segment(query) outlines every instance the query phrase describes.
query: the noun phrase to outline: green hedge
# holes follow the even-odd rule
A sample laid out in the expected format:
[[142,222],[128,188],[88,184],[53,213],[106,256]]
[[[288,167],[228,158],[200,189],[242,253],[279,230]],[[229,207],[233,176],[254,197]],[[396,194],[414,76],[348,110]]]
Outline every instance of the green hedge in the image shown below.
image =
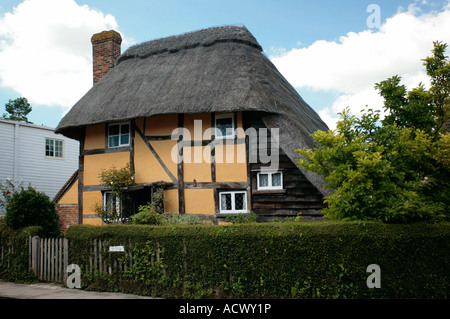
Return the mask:
[[[133,267],[112,275],[82,273],[82,285],[84,289],[111,290],[166,297],[273,298],[447,298],[450,290],[450,223],[430,224],[422,223],[406,225],[384,224],[376,222],[317,222],[303,223],[287,222],[283,223],[262,223],[219,226],[163,226],[115,225],[98,227],[85,225],[71,226],[65,235],[71,242],[68,262],[79,264],[83,270],[89,263],[88,256],[93,238],[107,240],[110,245],[124,245],[126,250],[133,252]],[[378,264],[381,270],[381,288],[368,288],[366,282],[369,275],[366,271],[369,264]],[[108,257],[126,262],[128,254],[120,253],[107,253]],[[159,248],[160,260],[155,262],[156,244]]]

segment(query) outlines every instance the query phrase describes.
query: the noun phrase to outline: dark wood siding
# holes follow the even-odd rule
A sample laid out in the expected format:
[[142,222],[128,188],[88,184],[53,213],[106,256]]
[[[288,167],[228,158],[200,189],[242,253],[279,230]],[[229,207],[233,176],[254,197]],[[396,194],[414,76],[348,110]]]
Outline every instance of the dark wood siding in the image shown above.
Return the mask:
[[[258,162],[249,164],[251,184],[251,199],[252,211],[257,214],[259,220],[269,220],[273,218],[281,218],[291,216],[296,216],[300,211],[305,218],[312,218],[323,217],[319,210],[325,207],[323,200],[323,196],[312,183],[310,183],[304,175],[285,153],[280,147],[279,149],[279,170],[283,175],[283,189],[279,190],[258,190],[257,185],[257,174],[262,166],[266,166],[269,164],[263,164],[259,161],[260,157],[258,156]],[[259,128],[266,128],[261,118],[260,113],[254,112],[244,112],[243,117],[244,130],[251,126],[259,132]],[[257,145],[249,139],[249,151],[251,155],[265,150],[258,149]],[[270,148],[270,138],[267,146]]]

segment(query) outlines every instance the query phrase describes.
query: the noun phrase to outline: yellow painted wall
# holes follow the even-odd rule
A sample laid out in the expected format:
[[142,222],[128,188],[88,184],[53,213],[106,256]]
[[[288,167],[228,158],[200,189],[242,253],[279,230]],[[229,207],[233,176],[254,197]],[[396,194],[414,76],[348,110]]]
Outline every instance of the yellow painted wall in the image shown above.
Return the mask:
[[88,225],[101,226],[102,224],[102,220],[99,218],[84,218],[83,220],[83,224]]
[[58,204],[78,204],[78,180],[76,180],[72,185],[60,199],[58,202]]
[[[172,181],[161,165],[149,149],[145,144],[146,142],[142,140],[139,136],[136,136],[135,141],[135,154],[134,158],[135,172],[135,183],[147,183],[161,181],[172,182]],[[152,141],[151,144],[155,151],[157,153],[171,173],[176,177],[177,175],[177,164],[171,160],[171,152],[177,141],[168,140],[166,141]]]
[[164,190],[164,198],[168,200],[164,203],[164,212],[173,213],[179,213],[178,190],[179,189],[172,189],[168,190]]
[[101,124],[97,125],[87,126],[86,129],[85,145],[84,146],[85,150],[94,149],[104,149],[105,147],[105,126],[104,124]]
[[213,189],[185,189],[185,213],[190,214],[207,214],[214,215],[215,212],[214,197]]
[[150,143],[163,162],[175,178],[177,175],[177,165],[176,161],[172,160],[172,151],[174,147],[176,148],[177,141],[175,140],[168,140],[164,141],[151,141]]
[[[212,182],[211,171],[211,160],[210,156],[211,152],[211,146],[196,146],[194,147],[183,147],[183,177],[185,182],[193,182],[194,178],[198,182]],[[207,162],[204,158],[203,154],[207,154]]]
[[178,114],[168,114],[166,115],[160,115],[151,117],[146,119],[146,124],[145,131],[144,135],[151,136],[160,136],[171,135],[173,130],[178,126]]
[[113,167],[119,169],[124,167],[129,162],[130,158],[130,152],[120,152],[118,153],[110,153],[90,155],[84,155],[84,185],[97,185],[101,184],[99,177],[98,177],[102,169],[109,169]]
[[101,191],[94,191],[90,192],[83,192],[83,215],[90,215],[95,214],[94,208],[95,204],[100,203],[101,205],[102,201],[102,195]]
[[216,158],[216,182],[246,182],[247,180],[246,148],[244,143],[236,145],[220,145],[216,146],[215,150]]

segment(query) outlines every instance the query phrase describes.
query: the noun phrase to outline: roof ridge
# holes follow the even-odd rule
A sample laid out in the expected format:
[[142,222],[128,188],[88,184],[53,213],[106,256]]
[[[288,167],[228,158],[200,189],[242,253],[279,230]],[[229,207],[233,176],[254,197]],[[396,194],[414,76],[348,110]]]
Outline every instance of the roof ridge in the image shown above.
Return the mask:
[[150,56],[166,53],[175,53],[183,50],[192,49],[201,46],[206,47],[214,45],[218,43],[223,43],[232,42],[244,44],[255,48],[262,52],[262,48],[254,37],[245,26],[228,25],[228,26],[213,27],[184,33],[182,34],[161,38],[137,44],[129,48],[117,59],[117,65],[124,61],[129,59],[140,58],[144,59]]

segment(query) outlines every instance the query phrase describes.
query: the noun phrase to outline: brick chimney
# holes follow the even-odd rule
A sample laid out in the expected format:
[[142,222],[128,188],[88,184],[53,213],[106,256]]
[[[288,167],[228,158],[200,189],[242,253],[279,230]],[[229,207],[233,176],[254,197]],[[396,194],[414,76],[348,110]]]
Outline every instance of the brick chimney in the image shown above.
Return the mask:
[[117,32],[113,30],[109,31],[104,31],[100,33],[94,34],[91,39],[93,50],[93,80],[94,84],[101,80],[114,66],[117,59],[121,53],[121,44],[122,40],[121,35]]

